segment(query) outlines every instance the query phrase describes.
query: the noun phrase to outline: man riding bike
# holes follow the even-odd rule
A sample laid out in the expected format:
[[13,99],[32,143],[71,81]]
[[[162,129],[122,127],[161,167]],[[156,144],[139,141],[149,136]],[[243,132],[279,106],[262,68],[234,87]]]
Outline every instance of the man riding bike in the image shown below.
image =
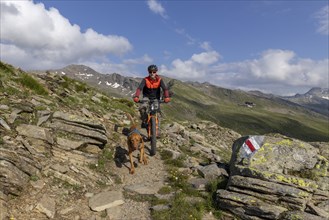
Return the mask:
[[164,102],[166,103],[170,102],[169,91],[165,83],[161,78],[158,74],[157,76],[158,69],[156,65],[152,64],[153,65],[148,66],[148,70],[149,76],[142,79],[142,80],[136,91],[134,96],[133,97],[134,102],[138,103],[139,101],[139,97],[142,90],[143,96],[143,100],[142,104],[139,109],[141,117],[142,123],[142,127],[145,128],[147,127],[147,115],[146,110],[148,106],[147,101],[148,100],[153,100],[155,99],[160,100],[161,94],[161,89],[163,90],[164,94]]

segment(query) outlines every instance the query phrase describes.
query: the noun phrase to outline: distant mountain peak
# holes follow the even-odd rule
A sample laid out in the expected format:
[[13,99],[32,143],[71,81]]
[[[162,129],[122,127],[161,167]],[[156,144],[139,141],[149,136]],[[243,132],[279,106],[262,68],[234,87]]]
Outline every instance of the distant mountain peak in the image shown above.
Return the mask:
[[312,87],[309,91],[304,94],[297,94],[294,96],[284,97],[285,99],[303,106],[307,108],[327,116],[329,117],[329,88]]
[[304,94],[316,94],[321,93],[326,90],[319,87],[314,87],[312,88],[307,92]]
[[130,97],[136,89],[139,83],[139,79],[135,79],[130,77],[126,77],[121,75],[117,73],[107,74],[103,74],[96,71],[90,67],[83,65],[72,64],[60,69],[51,71],[60,74],[65,75],[72,78],[77,80],[82,81],[94,87],[105,91],[110,94],[117,96]]

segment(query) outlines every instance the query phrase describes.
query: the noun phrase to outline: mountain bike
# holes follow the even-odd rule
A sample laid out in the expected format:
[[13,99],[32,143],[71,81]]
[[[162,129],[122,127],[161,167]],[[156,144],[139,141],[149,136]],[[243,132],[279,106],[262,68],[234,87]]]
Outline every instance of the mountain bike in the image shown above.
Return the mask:
[[150,155],[153,156],[156,154],[156,147],[157,137],[159,136],[160,132],[160,120],[159,116],[160,112],[160,103],[164,103],[164,101],[162,100],[152,99],[154,100],[141,100],[140,103],[142,103],[147,102],[148,106],[146,110],[147,116],[147,123],[146,127],[147,133],[147,137],[151,144],[151,148]]

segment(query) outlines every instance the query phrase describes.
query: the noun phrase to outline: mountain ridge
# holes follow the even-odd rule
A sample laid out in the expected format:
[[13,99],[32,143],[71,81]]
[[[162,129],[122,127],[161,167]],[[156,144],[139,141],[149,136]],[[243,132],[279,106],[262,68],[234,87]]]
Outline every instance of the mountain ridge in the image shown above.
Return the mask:
[[[329,129],[327,125],[328,115],[324,112],[318,112],[300,104],[272,94],[269,95],[258,92],[248,92],[240,90],[234,90],[218,87],[207,82],[203,83],[195,82],[184,82],[179,80],[161,76],[170,88],[170,93],[173,95],[171,105],[163,105],[163,110],[168,119],[181,121],[188,120],[192,121],[205,120],[210,120],[220,125],[234,130],[242,134],[248,134],[252,133],[256,134],[279,133],[304,140],[316,141],[317,140],[328,140],[329,133]],[[73,65],[74,69],[72,72],[72,66],[67,69],[56,70],[49,71],[56,74],[60,74],[66,71],[68,76],[81,81],[112,95],[130,100],[140,82],[141,78],[126,77],[116,73],[110,74],[102,74],[98,73],[92,78],[88,75],[92,72],[84,72],[85,66],[78,66],[80,69]]]
[[310,89],[310,90],[303,94],[297,94],[293,96],[288,96],[282,98],[292,102],[293,102],[305,107],[311,110],[327,116],[328,118],[329,116],[329,88],[323,88],[315,87]]
[[[126,82],[127,79],[131,79],[138,82],[143,77],[130,77],[119,74],[118,73],[104,74],[96,71],[90,67],[83,65],[72,64],[65,67],[59,69],[49,70],[47,71],[54,72],[59,72],[64,73],[68,71],[69,76],[82,80],[88,80],[88,76],[96,76],[97,80],[102,78],[99,76],[109,76],[107,77],[102,77],[103,80],[107,78],[113,81],[118,82],[122,85]],[[277,95],[269,93],[264,93],[260,91],[256,90],[244,91],[253,94],[257,94],[261,96],[272,97],[276,97],[286,99],[299,97],[304,96],[310,96],[314,95],[325,99],[329,99],[328,94],[329,96],[329,88],[313,87],[308,91],[303,94],[298,93],[294,95],[290,96],[285,96]],[[205,86],[205,87],[210,86],[221,88],[229,90],[238,91],[238,89],[229,89],[221,87],[214,85],[209,82],[185,81],[186,84]],[[136,85],[132,86],[131,84],[127,83],[125,88],[135,89]],[[170,78],[163,76],[161,77],[168,79],[168,81],[173,80],[178,80],[176,79]],[[94,82],[89,82],[92,84]]]

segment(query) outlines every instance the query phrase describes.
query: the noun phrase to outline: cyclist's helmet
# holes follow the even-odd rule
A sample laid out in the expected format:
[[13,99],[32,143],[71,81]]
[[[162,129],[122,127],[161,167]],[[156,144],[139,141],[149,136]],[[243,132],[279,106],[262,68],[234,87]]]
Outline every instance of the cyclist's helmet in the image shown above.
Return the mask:
[[153,64],[149,66],[148,67],[148,72],[156,71],[157,73],[158,69],[157,66]]

